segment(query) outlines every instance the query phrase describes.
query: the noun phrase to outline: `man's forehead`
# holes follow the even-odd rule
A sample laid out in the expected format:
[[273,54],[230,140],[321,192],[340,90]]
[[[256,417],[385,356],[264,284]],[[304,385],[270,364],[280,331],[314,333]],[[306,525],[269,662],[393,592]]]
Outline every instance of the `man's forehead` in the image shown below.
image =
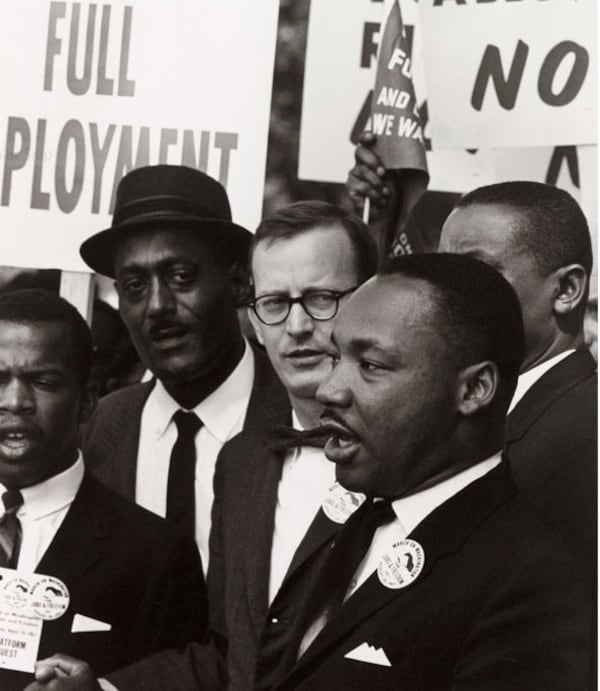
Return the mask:
[[150,264],[172,258],[179,258],[197,261],[205,258],[212,261],[217,255],[214,246],[199,234],[190,229],[165,227],[149,231],[129,232],[124,236],[115,249],[114,260],[116,269],[132,264]]
[[378,276],[365,284],[355,293],[341,310],[334,331],[334,338],[341,340],[367,344],[370,340],[373,344],[377,343],[382,347],[392,347],[408,329],[414,333],[431,332],[434,323],[432,305],[432,289],[426,281],[398,274]]
[[54,362],[58,362],[64,359],[66,355],[70,354],[71,332],[57,321],[16,321],[5,319],[0,319],[0,349],[5,353],[12,353],[30,356],[35,353],[42,359]]

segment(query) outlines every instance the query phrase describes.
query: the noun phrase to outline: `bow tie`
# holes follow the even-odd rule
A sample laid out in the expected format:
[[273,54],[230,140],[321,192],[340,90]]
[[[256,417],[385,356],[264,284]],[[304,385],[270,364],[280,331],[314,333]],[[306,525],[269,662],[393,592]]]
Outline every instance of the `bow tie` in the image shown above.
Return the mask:
[[323,448],[331,434],[320,427],[304,431],[299,430],[283,425],[277,425],[271,432],[269,437],[266,441],[267,448],[273,452],[285,452],[293,448],[305,446]]

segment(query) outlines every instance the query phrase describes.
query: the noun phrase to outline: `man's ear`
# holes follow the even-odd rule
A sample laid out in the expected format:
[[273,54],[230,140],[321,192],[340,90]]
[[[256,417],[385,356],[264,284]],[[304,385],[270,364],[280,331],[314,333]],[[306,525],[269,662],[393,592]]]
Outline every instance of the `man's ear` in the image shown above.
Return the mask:
[[82,386],[81,405],[79,419],[79,424],[83,424],[87,422],[93,413],[97,405],[99,396],[98,385],[90,380]]
[[262,336],[262,324],[254,312],[251,308],[247,308],[248,316],[254,330],[257,339],[260,344],[264,346],[264,340]]
[[499,375],[497,365],[490,361],[484,361],[465,368],[459,373],[458,400],[458,409],[464,416],[470,416],[488,407],[496,398],[499,387]]
[[583,266],[579,264],[571,264],[560,268],[555,271],[556,283],[557,286],[553,309],[557,315],[565,316],[571,313],[580,306],[585,298],[588,281],[588,276]]
[[230,281],[232,286],[232,292],[235,306],[240,307],[245,306],[250,298],[251,294],[250,281],[249,273],[245,264],[242,260],[236,259],[230,263],[226,270],[226,274]]

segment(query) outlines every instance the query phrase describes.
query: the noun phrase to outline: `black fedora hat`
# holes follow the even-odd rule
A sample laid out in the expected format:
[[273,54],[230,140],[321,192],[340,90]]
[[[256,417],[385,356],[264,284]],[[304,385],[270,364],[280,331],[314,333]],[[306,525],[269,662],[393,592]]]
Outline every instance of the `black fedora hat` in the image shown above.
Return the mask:
[[123,177],[118,186],[111,227],[92,236],[83,242],[80,248],[81,258],[96,272],[114,277],[114,250],[127,233],[148,231],[159,227],[170,228],[190,228],[207,239],[215,243],[234,258],[246,258],[252,234],[247,230],[231,221],[231,211],[226,191],[220,183],[198,170],[183,166],[161,164],[135,169]]

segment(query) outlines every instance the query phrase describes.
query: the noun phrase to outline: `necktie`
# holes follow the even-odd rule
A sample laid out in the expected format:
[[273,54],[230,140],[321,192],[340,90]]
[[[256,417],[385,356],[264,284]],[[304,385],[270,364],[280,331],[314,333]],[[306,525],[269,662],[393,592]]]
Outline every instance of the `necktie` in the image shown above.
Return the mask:
[[323,448],[326,442],[331,435],[322,428],[318,427],[308,430],[299,430],[283,425],[276,425],[266,442],[267,447],[273,452],[285,452],[292,448],[304,446],[309,446],[319,448]]
[[196,459],[195,436],[202,426],[202,422],[195,413],[178,410],[173,417],[178,431],[178,436],[172,450],[169,469],[167,491],[167,508],[166,519],[178,526],[187,535],[195,537],[195,471]]
[[2,495],[2,500],[4,507],[4,513],[0,520],[0,566],[5,567],[15,568],[18,560],[21,538],[21,527],[20,522],[16,515],[19,508],[23,503],[23,498],[19,490],[7,490]]
[[389,501],[381,501],[375,502],[367,500],[348,520],[341,529],[322,568],[309,592],[302,615],[297,622],[294,633],[291,637],[290,649],[284,658],[292,666],[305,634],[310,626],[319,618],[325,615],[325,621],[329,621],[342,606],[349,584],[370,546],[377,528],[394,520],[395,514]]

